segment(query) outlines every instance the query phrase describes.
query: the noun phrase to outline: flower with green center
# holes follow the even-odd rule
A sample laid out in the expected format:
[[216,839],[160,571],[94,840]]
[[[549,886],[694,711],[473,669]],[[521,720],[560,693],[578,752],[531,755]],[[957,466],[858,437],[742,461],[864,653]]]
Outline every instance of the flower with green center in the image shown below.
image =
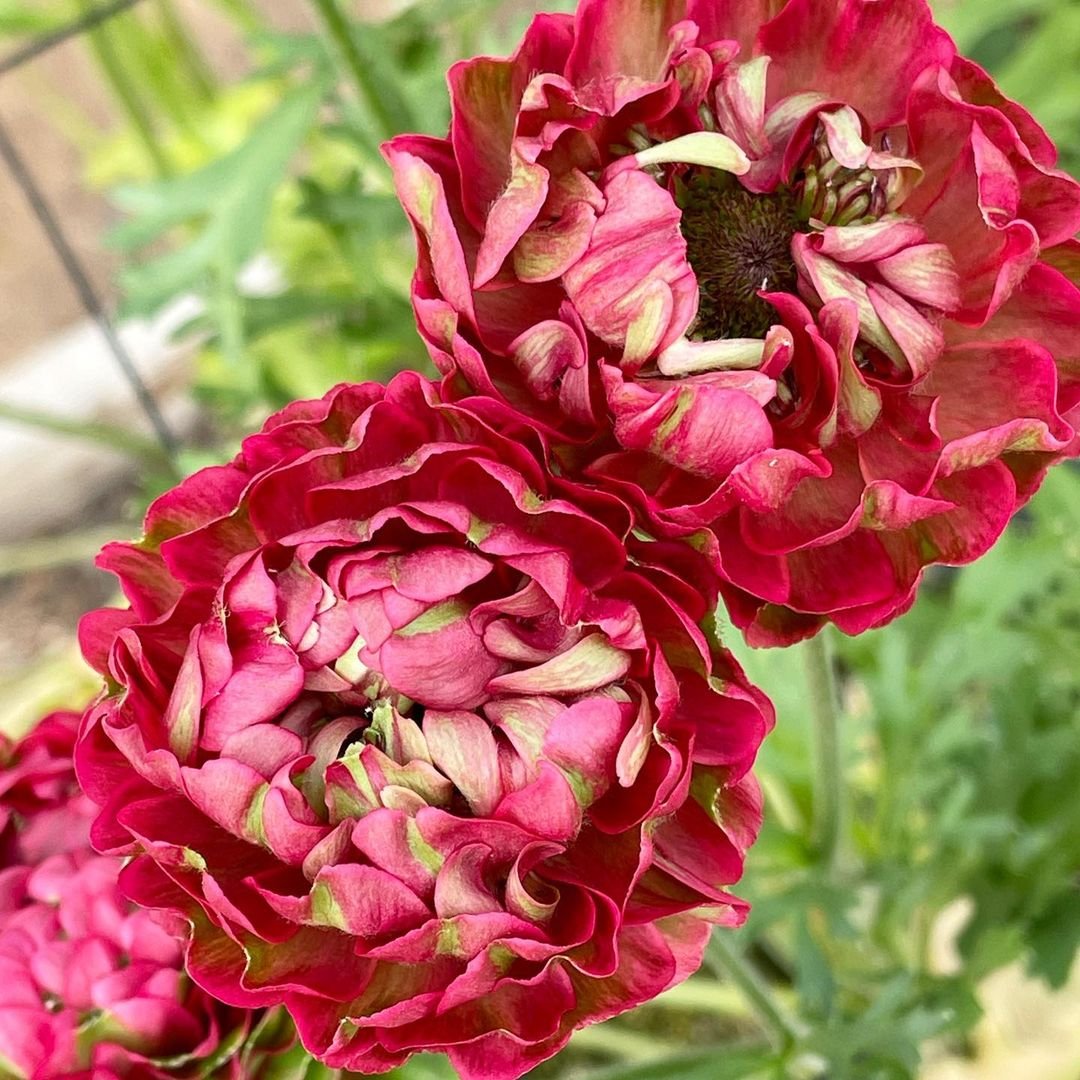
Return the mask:
[[551,435],[560,469],[621,493],[653,536],[700,534],[735,620],[755,644],[788,643],[831,623],[856,634],[909,607],[926,564],[968,562],[986,551],[1053,462],[1076,451],[1080,409],[1080,275],[1073,237],[1080,225],[1080,186],[1055,168],[1056,150],[1034,120],[957,51],[923,0],[583,0],[575,16],[539,15],[512,58],[467,60],[450,71],[453,117],[447,139],[401,136],[385,147],[421,252],[412,295],[418,323],[451,398],[500,399]]
[[633,1007],[682,980],[698,966],[712,925],[741,923],[747,906],[730,893],[760,822],[760,793],[748,771],[772,717],[768,702],[698,626],[718,600],[707,563],[690,545],[640,541],[624,504],[550,475],[539,439],[497,408],[486,419],[440,399],[435,384],[405,372],[386,385],[340,386],[320,401],[294,403],[246,441],[234,463],[195,474],[150,507],[143,541],[107,547],[100,562],[118,575],[132,607],[93,613],[81,625],[84,650],[109,685],[86,719],[79,751],[80,776],[101,810],[94,835],[114,852],[134,855],[122,879],[133,900],[183,915],[194,928],[187,967],[200,986],[236,1005],[286,1004],[305,1044],[327,1066],[384,1072],[419,1050],[445,1050],[465,1080],[510,1080],[561,1049],[575,1029]]

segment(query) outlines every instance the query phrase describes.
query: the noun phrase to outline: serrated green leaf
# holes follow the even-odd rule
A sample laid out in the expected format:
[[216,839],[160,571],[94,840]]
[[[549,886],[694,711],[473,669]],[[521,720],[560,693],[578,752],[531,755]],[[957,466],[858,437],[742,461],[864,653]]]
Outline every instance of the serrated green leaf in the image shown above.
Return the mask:
[[1052,988],[1059,989],[1065,985],[1074,966],[1075,958],[1080,947],[1080,886],[1064,891],[1050,907],[1033,923],[1028,941],[1031,951],[1028,968],[1031,973],[1044,979]]
[[191,224],[196,230],[194,238],[176,250],[126,271],[122,278],[130,303],[143,308],[159,304],[225,265],[239,268],[257,251],[261,243],[273,195],[295,153],[311,129],[327,84],[319,77],[293,90],[272,114],[259,123],[246,141],[233,152],[190,175],[136,188],[122,188],[115,193],[116,203],[133,217],[116,231],[113,238],[123,247],[141,247],[181,224]]

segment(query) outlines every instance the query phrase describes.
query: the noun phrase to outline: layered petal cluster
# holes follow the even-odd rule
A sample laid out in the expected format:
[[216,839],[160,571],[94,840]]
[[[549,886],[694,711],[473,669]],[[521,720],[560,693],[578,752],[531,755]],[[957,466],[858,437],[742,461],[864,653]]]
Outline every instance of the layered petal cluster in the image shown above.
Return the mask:
[[1080,225],[1080,186],[1055,168],[1056,150],[1043,131],[936,27],[925,0],[583,0],[575,16],[539,15],[511,59],[469,59],[450,71],[453,121],[446,140],[406,135],[385,148],[420,248],[413,300],[420,328],[450,396],[499,398],[553,434],[562,466],[624,493],[660,536],[704,531],[732,613],[754,644],[784,644],[813,633],[828,620],[855,634],[907,609],[926,564],[968,562],[987,550],[1054,460],[1075,451],[1080,379],[1080,255],[1073,237]]
[[72,758],[81,714],[71,711],[58,711],[43,717],[22,740],[15,741],[0,732],[0,865],[7,866],[17,863],[35,865],[52,855],[89,847],[89,829],[97,808],[77,787]]
[[202,986],[238,1006],[285,1002],[308,1049],[332,1067],[379,1073],[419,1050],[446,1050],[464,1078],[514,1078],[562,1047],[575,1028],[635,1006],[696,969],[711,925],[740,923],[746,906],[729,893],[759,825],[761,800],[748,771],[772,716],[767,702],[698,628],[716,599],[705,560],[688,545],[636,540],[625,505],[610,496],[571,491],[547,471],[534,432],[490,425],[470,410],[441,402],[433,384],[408,372],[384,385],[341,386],[319,401],[294,403],[246,441],[233,464],[198,473],[153,504],[142,542],[107,547],[100,563],[118,575],[131,608],[89,615],[81,629],[85,654],[106,676],[111,690],[88,714],[78,758],[82,784],[104,808],[93,833],[98,847],[135,856],[122,874],[127,894],[142,904],[184,913],[194,927],[187,968]]
[[259,1073],[240,1066],[238,1052],[249,1026],[249,1012],[223,1006],[191,983],[182,970],[183,925],[158,913],[135,909],[119,890],[120,860],[93,854],[87,839],[95,807],[78,790],[72,757],[78,726],[78,714],[58,712],[46,718],[19,743],[5,742],[0,760],[0,818],[3,822],[3,867],[0,871],[0,1073],[23,1080],[157,1080],[168,1077],[207,1076],[220,1065],[220,1075],[249,1080]]

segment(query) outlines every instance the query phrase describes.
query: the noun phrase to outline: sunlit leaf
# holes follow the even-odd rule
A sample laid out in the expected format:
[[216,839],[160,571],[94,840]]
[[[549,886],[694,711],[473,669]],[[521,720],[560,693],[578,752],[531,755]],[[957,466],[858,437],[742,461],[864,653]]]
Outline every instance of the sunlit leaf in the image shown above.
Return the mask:
[[143,246],[182,224],[192,225],[194,236],[175,250],[129,270],[122,276],[130,304],[144,309],[160,303],[224,265],[239,269],[260,247],[274,191],[313,124],[326,87],[323,79],[316,79],[295,88],[269,116],[257,124],[249,138],[233,152],[192,174],[146,186],[120,188],[114,195],[117,205],[132,217],[114,232],[114,242],[127,249]]

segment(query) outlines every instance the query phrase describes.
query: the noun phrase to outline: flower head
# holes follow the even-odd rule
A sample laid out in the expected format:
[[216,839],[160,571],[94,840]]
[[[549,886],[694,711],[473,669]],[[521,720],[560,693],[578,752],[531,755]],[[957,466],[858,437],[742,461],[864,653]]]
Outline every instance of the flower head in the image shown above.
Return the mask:
[[382,1072],[422,1049],[446,1049],[464,1077],[514,1077],[560,1049],[574,1029],[647,1000],[696,969],[711,923],[738,923],[746,907],[729,893],[759,824],[759,798],[748,771],[770,719],[769,704],[697,627],[712,603],[707,567],[700,567],[705,596],[656,564],[700,559],[689,546],[637,542],[621,502],[586,492],[576,504],[546,471],[529,430],[498,432],[473,413],[440,402],[435,387],[412,373],[388,385],[342,386],[318,401],[293,404],[247,441],[233,464],[197,474],[151,507],[142,543],[107,547],[100,562],[119,575],[132,607],[88,616],[82,629],[85,652],[109,680],[111,691],[89,715],[78,758],[83,783],[105,808],[94,829],[98,845],[135,854],[124,881],[135,900],[184,912],[194,927],[188,970],[204,987],[237,1004],[286,1003],[309,1050],[332,1067]]
[[72,757],[81,714],[71,711],[58,711],[45,716],[21,740],[15,741],[0,733],[0,858],[5,866],[17,863],[33,865],[54,854],[89,846],[89,828],[96,811],[94,805],[79,790],[75,778]]
[[19,743],[6,742],[0,766],[0,816],[3,820],[4,865],[0,872],[0,1073],[35,1080],[84,1077],[96,1080],[162,1080],[167,1077],[207,1076],[211,1059],[223,1070],[213,1075],[252,1078],[257,1072],[232,1069],[251,1020],[247,1011],[222,1006],[190,982],[183,972],[182,925],[168,915],[135,909],[119,892],[120,860],[96,855],[89,849],[88,830],[95,808],[78,790],[72,757],[78,726],[78,713],[52,713]]
[[450,395],[499,397],[553,434],[564,466],[625,494],[659,536],[705,531],[733,615],[754,643],[784,643],[814,632],[828,619],[852,634],[887,620],[910,605],[924,565],[967,562],[987,550],[1054,460],[1074,451],[1080,385],[1078,264],[1073,236],[1080,225],[1080,186],[1054,168],[1056,153],[1046,134],[936,27],[925,0],[583,0],[575,16],[539,15],[512,58],[463,61],[449,74],[454,115],[448,139],[400,137],[385,148],[421,251],[413,293],[418,322]]

